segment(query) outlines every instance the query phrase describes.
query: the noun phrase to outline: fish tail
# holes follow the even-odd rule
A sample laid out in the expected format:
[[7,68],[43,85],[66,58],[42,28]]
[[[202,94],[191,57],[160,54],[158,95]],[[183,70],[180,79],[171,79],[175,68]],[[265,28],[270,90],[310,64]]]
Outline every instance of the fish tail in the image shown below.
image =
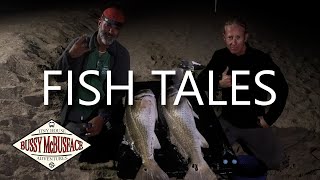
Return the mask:
[[137,174],[136,175],[135,180],[169,180],[169,178],[167,174],[161,169],[157,163],[153,160],[147,165],[142,165],[139,170]]
[[188,171],[185,176],[184,179],[187,180],[217,180],[217,178],[215,174],[210,168],[206,162],[198,164],[191,164],[189,167]]

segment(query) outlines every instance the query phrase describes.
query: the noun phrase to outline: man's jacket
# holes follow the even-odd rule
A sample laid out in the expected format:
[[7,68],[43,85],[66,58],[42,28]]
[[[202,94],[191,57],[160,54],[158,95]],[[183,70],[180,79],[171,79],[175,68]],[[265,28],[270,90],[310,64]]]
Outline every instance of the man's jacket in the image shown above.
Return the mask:
[[[222,107],[222,116],[236,126],[240,128],[253,128],[257,127],[258,116],[263,116],[268,125],[272,125],[278,118],[281,114],[285,106],[288,94],[288,85],[282,73],[277,65],[272,60],[270,56],[263,52],[248,46],[244,55],[238,56],[231,54],[229,50],[225,48],[216,51],[208,65],[200,74],[197,81],[199,87],[204,90],[208,90],[209,84],[209,70],[213,70],[213,87],[214,91],[222,90],[222,100],[227,101],[227,105]],[[231,75],[233,70],[250,70],[250,75],[237,75],[236,81],[237,85],[245,85],[249,86],[249,90],[236,90],[236,101],[250,101],[250,105],[232,105],[232,88],[223,88],[221,89],[217,86],[222,77],[222,74],[225,70],[229,66],[228,75]],[[267,91],[256,85],[255,78],[256,74],[263,70],[272,70],[275,72],[275,76],[266,74],[261,76],[260,81],[267,86],[274,90],[276,94],[276,100],[268,107],[257,105],[255,103],[255,99],[262,101],[268,101],[270,95]],[[235,82],[235,79],[231,80]]]
[[[74,59],[71,58],[68,52],[72,46],[79,38],[74,39],[68,46],[60,57],[56,65],[55,69],[62,70],[62,75],[55,76],[57,82],[63,82],[68,80],[68,70],[72,70],[72,83],[73,97],[75,97],[78,88],[80,84],[79,79],[82,72],[85,71],[88,58],[88,56],[96,47],[96,43],[97,31],[90,37],[86,37],[89,41],[89,45],[90,51],[79,57]],[[119,42],[116,41],[111,44],[107,50],[111,56],[109,69],[111,70],[111,85],[128,85],[128,72],[130,68],[130,60],[129,53],[126,48],[122,46]],[[122,99],[125,95],[126,91],[118,91],[112,90],[111,106],[107,106],[107,94],[104,99],[100,99],[98,106],[92,117],[99,115],[105,119],[110,116],[115,109],[121,107]],[[66,125],[67,121],[67,114],[70,108],[67,103],[67,92],[62,106],[61,121],[61,125]],[[104,82],[104,90],[106,87],[106,82]]]

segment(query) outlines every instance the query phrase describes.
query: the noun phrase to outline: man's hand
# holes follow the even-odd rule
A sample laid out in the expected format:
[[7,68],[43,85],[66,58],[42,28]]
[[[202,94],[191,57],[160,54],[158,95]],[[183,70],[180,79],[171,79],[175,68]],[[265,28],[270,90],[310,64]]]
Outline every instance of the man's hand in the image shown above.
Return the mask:
[[86,136],[94,136],[98,135],[101,131],[104,125],[104,121],[102,117],[100,116],[96,116],[96,117],[92,119],[87,123],[91,123],[92,125],[92,127],[88,128],[86,128],[87,134],[86,132]]
[[257,122],[259,126],[261,126],[263,128],[269,128],[270,127],[264,119],[263,116],[258,116],[258,122]]
[[229,71],[228,65],[227,67],[223,73],[222,74],[222,78],[223,79],[219,80],[219,87],[223,88],[227,88],[231,87],[231,81],[232,83],[231,79],[232,80],[230,75],[227,75],[228,69]]
[[71,58],[77,58],[81,56],[85,53],[89,51],[90,50],[88,46],[88,41],[87,43],[86,36],[84,35],[80,37],[72,46],[69,51],[69,54]]

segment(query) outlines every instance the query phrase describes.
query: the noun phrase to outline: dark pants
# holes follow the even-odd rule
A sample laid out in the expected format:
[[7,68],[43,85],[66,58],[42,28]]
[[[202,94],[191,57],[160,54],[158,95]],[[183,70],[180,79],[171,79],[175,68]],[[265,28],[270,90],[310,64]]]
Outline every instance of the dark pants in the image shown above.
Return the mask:
[[92,137],[86,137],[84,131],[83,125],[84,124],[80,123],[69,122],[65,127],[70,131],[84,140],[90,144],[91,146],[81,152],[79,159],[80,162],[97,163],[102,163],[106,162],[110,160],[118,160],[118,152],[119,144],[121,143],[122,139],[122,135],[119,130],[116,129],[118,128],[112,128],[108,130],[106,127],[103,128],[100,134]]
[[261,128],[241,129],[234,126],[227,121],[222,118],[219,118],[222,127],[231,145],[235,143],[239,143],[243,148],[248,153],[253,155],[265,165],[268,169],[279,170],[282,163],[285,159],[283,148],[278,140],[275,136],[272,128]]

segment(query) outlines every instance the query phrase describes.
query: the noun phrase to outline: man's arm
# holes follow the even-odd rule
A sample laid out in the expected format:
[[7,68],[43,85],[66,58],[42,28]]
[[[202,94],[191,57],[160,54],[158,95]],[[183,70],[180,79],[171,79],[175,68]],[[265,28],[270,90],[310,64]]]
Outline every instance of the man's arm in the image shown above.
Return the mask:
[[221,72],[217,70],[219,65],[217,54],[218,53],[214,53],[210,61],[204,70],[203,69],[199,75],[198,75],[197,79],[197,83],[198,87],[202,90],[207,91],[209,90],[209,71],[212,70],[213,72],[213,89],[215,92],[218,88],[219,82],[220,79],[221,81],[221,73],[218,72]]
[[55,67],[56,70],[62,70],[62,75],[60,76],[55,76],[56,81],[59,82],[63,82],[67,80],[68,76],[68,70],[73,70],[73,68],[77,63],[78,65],[77,58],[78,58],[90,50],[88,46],[87,47],[88,43],[87,36],[84,35],[84,36],[75,39],[69,43],[69,44],[65,50],[59,58],[57,63]]
[[69,51],[72,46],[77,40],[78,39],[73,39],[75,40],[72,40],[64,51],[58,59],[57,64],[56,62],[55,68],[56,70],[60,70],[62,71],[62,75],[60,76],[55,76],[56,81],[58,82],[62,82],[67,81],[67,71],[70,70],[75,61],[70,57],[69,52]]

